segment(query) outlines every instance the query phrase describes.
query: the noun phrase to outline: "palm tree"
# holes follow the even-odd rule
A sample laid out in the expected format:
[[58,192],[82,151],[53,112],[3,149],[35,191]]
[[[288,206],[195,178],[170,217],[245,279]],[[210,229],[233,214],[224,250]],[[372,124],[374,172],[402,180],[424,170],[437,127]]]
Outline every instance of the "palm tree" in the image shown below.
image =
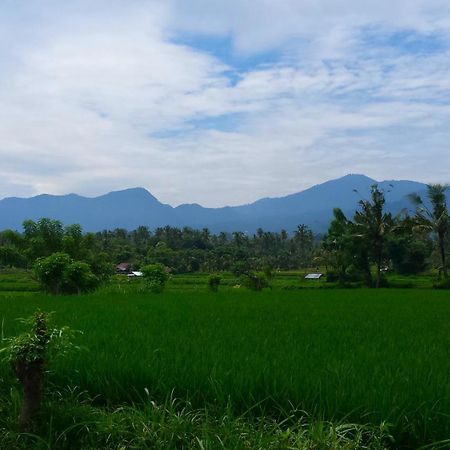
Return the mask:
[[346,270],[351,263],[352,256],[351,243],[353,239],[351,235],[351,226],[353,225],[347,218],[340,208],[335,208],[333,211],[333,219],[330,223],[328,231],[323,240],[322,245],[324,252],[323,261],[326,266],[329,264],[333,266],[338,272],[339,282],[344,284],[346,276]]
[[392,230],[393,222],[391,214],[384,212],[385,197],[383,191],[379,189],[377,185],[371,186],[371,200],[361,200],[359,203],[361,209],[355,213],[354,220],[357,237],[364,239],[369,248],[376,266],[377,273],[376,282],[376,288],[380,288],[381,276],[381,270],[387,235]]
[[409,197],[416,206],[416,214],[415,219],[416,223],[416,227],[434,233],[437,238],[438,249],[441,261],[441,267],[439,271],[439,278],[442,272],[447,279],[448,275],[445,245],[449,230],[450,224],[446,198],[446,192],[449,186],[440,184],[431,184],[427,186],[427,197],[431,206],[431,210],[427,207],[421,197],[417,194],[411,194]]

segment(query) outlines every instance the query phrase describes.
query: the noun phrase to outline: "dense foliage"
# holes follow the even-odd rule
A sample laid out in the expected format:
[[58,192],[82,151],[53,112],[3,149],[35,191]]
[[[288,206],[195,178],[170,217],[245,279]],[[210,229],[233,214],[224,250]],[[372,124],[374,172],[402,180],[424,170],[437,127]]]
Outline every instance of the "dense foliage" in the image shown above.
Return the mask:
[[[385,283],[383,271],[394,270],[401,274],[416,274],[424,270],[428,265],[435,266],[436,252],[440,256],[439,275],[443,274],[447,279],[446,255],[448,251],[448,214],[445,196],[446,186],[430,185],[428,189],[428,196],[432,209],[431,213],[420,198],[415,196],[418,207],[415,215],[411,217],[406,211],[395,217],[384,210],[385,199],[384,193],[374,184],[370,200],[361,200],[352,220],[348,219],[340,209],[335,209],[333,219],[322,243],[322,260],[324,264],[331,267],[333,272],[329,274],[330,279],[337,279],[343,284],[359,279],[364,280],[367,286],[382,287]],[[372,266],[374,266],[376,275],[373,281]]]
[[157,293],[161,293],[164,289],[166,283],[168,279],[168,275],[165,268],[162,264],[150,264],[142,267],[142,272],[144,277],[145,285],[150,292]]
[[222,278],[218,275],[210,275],[208,278],[208,288],[213,292],[218,292],[221,281]]
[[74,261],[68,254],[60,252],[56,252],[47,257],[42,257],[37,259],[33,267],[36,277],[46,291],[53,294],[67,293],[67,294],[87,292],[97,287],[99,280],[91,271],[90,267],[87,263],[79,261]]
[[317,244],[311,230],[302,225],[290,235],[286,230],[279,233],[265,231],[260,228],[254,235],[249,236],[243,232],[212,234],[207,229],[197,230],[185,227],[181,229],[167,226],[153,231],[144,226],[132,231],[121,229],[96,233],[83,233],[79,225],[72,225],[64,228],[60,221],[47,219],[41,219],[36,222],[26,220],[23,233],[7,230],[0,233],[0,266],[13,267],[32,267],[37,258],[50,256],[54,252],[64,252],[75,260],[84,261],[90,265],[94,274],[100,277],[111,272],[114,265],[125,262],[130,263],[133,269],[138,269],[149,264],[162,264],[171,269],[174,273],[226,271],[233,271],[235,267],[241,265],[245,271],[252,270],[263,270],[266,266],[283,269],[291,269],[310,266]]

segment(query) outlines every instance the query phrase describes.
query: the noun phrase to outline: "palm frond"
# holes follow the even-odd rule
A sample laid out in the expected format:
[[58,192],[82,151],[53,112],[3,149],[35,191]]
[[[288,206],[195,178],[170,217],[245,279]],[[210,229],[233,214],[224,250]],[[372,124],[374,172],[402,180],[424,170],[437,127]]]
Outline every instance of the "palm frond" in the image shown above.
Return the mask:
[[407,198],[416,206],[423,205],[423,201],[420,195],[416,193],[412,193],[407,196]]

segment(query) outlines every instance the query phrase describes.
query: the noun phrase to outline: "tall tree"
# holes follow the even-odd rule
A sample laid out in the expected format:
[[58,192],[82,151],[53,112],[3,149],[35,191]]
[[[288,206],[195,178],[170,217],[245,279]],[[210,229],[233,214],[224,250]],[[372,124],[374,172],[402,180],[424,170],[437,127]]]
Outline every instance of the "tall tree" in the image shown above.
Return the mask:
[[308,267],[311,263],[313,254],[314,246],[314,237],[313,233],[308,226],[302,224],[297,226],[297,230],[294,232],[293,241],[294,248],[298,259],[298,261],[301,267]]
[[431,208],[427,207],[421,197],[417,194],[411,194],[410,198],[416,206],[416,214],[415,218],[418,227],[426,230],[435,234],[439,253],[441,261],[441,267],[439,271],[439,276],[443,273],[444,277],[448,279],[448,274],[446,252],[446,242],[449,232],[450,223],[446,197],[446,192],[449,186],[440,184],[431,184],[427,186],[427,195]]
[[379,288],[381,280],[381,271],[383,259],[383,255],[385,251],[387,237],[393,226],[392,214],[384,212],[385,197],[383,192],[376,184],[371,187],[371,200],[361,200],[359,203],[361,209],[355,213],[354,220],[357,237],[364,239],[369,246],[373,261],[375,262],[377,274],[376,279],[376,287]]
[[352,257],[350,249],[351,245],[354,240],[351,234],[352,233],[351,228],[352,224],[346,217],[342,210],[336,207],[333,211],[333,219],[330,223],[329,229],[322,242],[322,246],[325,252],[325,258],[326,264],[330,263],[332,267],[337,270],[340,283],[344,283],[346,278],[346,270],[352,262]]

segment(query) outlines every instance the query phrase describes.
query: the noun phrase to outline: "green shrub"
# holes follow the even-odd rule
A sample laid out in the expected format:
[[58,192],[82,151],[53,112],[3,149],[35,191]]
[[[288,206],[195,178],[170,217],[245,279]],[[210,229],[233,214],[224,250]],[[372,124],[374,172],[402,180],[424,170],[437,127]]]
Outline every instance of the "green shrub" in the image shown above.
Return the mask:
[[267,279],[268,280],[272,280],[274,276],[273,272],[273,268],[271,266],[267,265],[263,268],[264,275]]
[[93,290],[98,286],[98,279],[91,271],[90,267],[87,263],[79,261],[75,261],[68,265],[63,275],[63,291],[66,293],[75,293],[79,294]]
[[58,252],[46,257],[42,257],[37,259],[33,267],[35,275],[45,291],[54,294],[62,293],[63,282],[64,278],[64,273],[67,268],[72,262],[71,257],[65,253]]
[[270,287],[269,281],[267,279],[264,274],[260,273],[250,273],[244,277],[244,282],[243,284],[248,288],[254,291],[260,291],[265,288]]
[[381,275],[379,287],[384,288],[385,288],[389,287],[389,283],[388,279],[386,275],[382,273]]
[[450,278],[444,278],[443,280],[439,281],[433,285],[433,288],[443,290],[450,289]]
[[115,274],[115,268],[113,264],[105,260],[99,259],[95,259],[90,265],[93,273],[98,279],[102,281],[106,281]]
[[249,264],[245,261],[236,261],[232,266],[230,272],[237,277],[240,277],[249,273]]
[[326,274],[326,281],[330,283],[339,281],[340,278],[338,273],[334,271],[328,271]]
[[364,273],[362,273],[361,269],[353,264],[350,264],[352,265],[348,266],[345,272],[344,278],[342,277],[341,276],[341,281],[346,282],[355,282],[360,281],[365,278],[364,277]]
[[208,279],[208,285],[209,289],[213,292],[217,292],[219,288],[221,281],[221,277],[217,275],[210,275]]
[[5,246],[0,246],[0,266],[8,267],[12,267],[25,268],[27,265],[27,261],[25,257],[21,253],[15,249],[11,247]]
[[150,264],[150,265],[143,266],[141,270],[143,274],[146,288],[150,291],[154,293],[161,293],[164,289],[166,283],[168,279],[168,275],[166,272],[165,267],[161,264]]
[[45,291],[55,295],[60,294],[68,294],[88,292],[94,289],[98,284],[98,278],[92,274],[90,267],[86,262],[75,261],[66,253],[57,252],[47,257],[38,258],[34,265],[34,272],[36,277]]

